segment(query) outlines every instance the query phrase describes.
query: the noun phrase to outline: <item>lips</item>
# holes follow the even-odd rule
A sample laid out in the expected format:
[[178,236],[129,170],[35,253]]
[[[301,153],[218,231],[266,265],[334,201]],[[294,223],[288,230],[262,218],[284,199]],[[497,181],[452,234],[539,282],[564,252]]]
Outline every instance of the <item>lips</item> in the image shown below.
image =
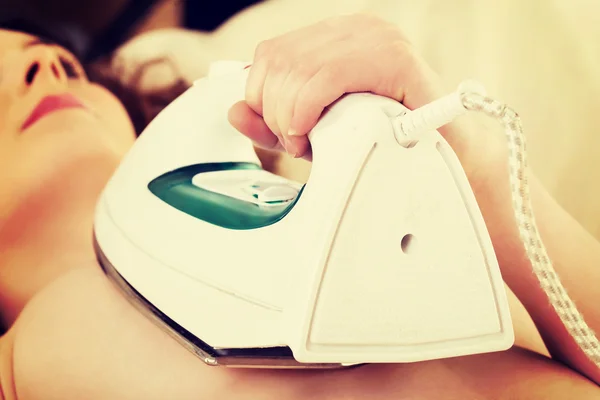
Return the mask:
[[22,130],[25,130],[44,117],[50,114],[60,110],[76,108],[85,108],[84,104],[74,96],[70,94],[63,94],[59,95],[48,96],[42,99],[40,102],[32,112],[22,126]]

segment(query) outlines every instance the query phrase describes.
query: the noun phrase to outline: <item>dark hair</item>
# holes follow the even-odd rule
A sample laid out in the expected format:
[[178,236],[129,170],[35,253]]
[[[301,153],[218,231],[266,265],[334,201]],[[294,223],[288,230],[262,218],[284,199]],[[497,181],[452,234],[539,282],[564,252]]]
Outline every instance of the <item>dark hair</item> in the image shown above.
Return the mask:
[[[141,92],[139,86],[144,73],[149,66],[167,62],[172,68],[177,69],[170,59],[162,58],[149,61],[140,66],[128,84],[125,84],[121,78],[121,72],[110,67],[112,63],[112,57],[111,56],[83,65],[90,81],[101,85],[113,93],[121,102],[127,111],[138,136],[147,125],[159,112],[189,87],[189,83],[182,79],[176,80],[170,87],[151,92]],[[74,29],[70,29],[64,26],[56,26],[22,18],[5,18],[0,20],[0,29],[17,31],[29,34],[64,47],[81,60],[85,59],[84,55],[87,44],[86,36]]]
[[112,67],[112,56],[105,60],[96,62],[92,64],[84,65],[89,80],[103,86],[113,93],[121,102],[127,111],[138,135],[139,135],[152,119],[171,102],[189,88],[190,84],[183,79],[179,78],[171,86],[153,91],[141,91],[139,84],[148,67],[158,64],[169,64],[174,70],[176,67],[169,58],[162,58],[150,60],[139,66],[127,84],[123,82],[121,70]]
[[29,34],[50,41],[67,49],[73,53],[77,58],[81,59],[84,55],[87,44],[86,36],[75,28],[69,27],[65,25],[56,25],[47,23],[29,18],[23,18],[17,15],[9,15],[0,17],[0,29],[7,30],[16,31]]

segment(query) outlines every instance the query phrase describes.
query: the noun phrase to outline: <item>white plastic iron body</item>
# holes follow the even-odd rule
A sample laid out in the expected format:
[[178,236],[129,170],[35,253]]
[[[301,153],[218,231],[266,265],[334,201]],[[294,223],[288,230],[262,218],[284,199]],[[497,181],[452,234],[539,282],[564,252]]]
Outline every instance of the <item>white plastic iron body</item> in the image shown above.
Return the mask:
[[505,350],[513,344],[514,336],[505,290],[493,247],[474,196],[456,155],[437,131],[417,132],[418,141],[397,142],[394,121],[409,110],[396,101],[370,94],[348,94],[330,107],[310,134],[314,162],[306,185],[263,171],[250,141],[227,123],[228,107],[243,99],[247,73],[241,64],[227,64],[228,71],[216,68],[161,112],[136,142],[108,184],[98,204],[94,231],[99,261],[108,275],[129,295],[133,303],[208,364],[250,367],[331,367],[370,363],[402,363]]

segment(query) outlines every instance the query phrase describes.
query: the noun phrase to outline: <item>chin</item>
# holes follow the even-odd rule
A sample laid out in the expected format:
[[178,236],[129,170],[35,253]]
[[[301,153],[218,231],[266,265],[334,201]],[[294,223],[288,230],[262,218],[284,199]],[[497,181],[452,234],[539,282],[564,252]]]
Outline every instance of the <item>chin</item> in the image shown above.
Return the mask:
[[11,152],[17,156],[10,159],[3,166],[4,171],[9,171],[8,180],[1,180],[0,193],[11,193],[0,198],[0,219],[5,221],[4,226],[0,228],[0,237],[8,231],[27,235],[29,231],[33,232],[47,225],[68,223],[69,219],[74,217],[92,220],[96,203],[103,189],[119,164],[130,145],[122,136],[104,127],[84,113],[70,113],[69,118],[54,117],[42,120],[25,132]]
[[115,121],[102,119],[84,110],[75,109],[56,113],[45,117],[23,133],[33,141],[43,143],[50,148],[56,148],[61,146],[71,149],[89,152],[96,148],[103,152],[108,150],[122,157],[133,143],[135,138],[129,126]]

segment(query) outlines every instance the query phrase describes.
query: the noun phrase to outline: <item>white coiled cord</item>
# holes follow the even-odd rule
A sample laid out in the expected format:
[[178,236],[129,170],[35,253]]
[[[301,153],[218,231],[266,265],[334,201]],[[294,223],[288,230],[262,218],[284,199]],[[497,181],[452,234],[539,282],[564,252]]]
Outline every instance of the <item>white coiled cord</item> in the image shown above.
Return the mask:
[[481,86],[474,82],[467,81],[460,85],[458,91],[408,113],[396,120],[396,138],[399,143],[410,143],[414,138],[413,133],[437,129],[468,111],[477,111],[499,120],[503,126],[508,140],[509,156],[509,174],[513,208],[521,240],[534,272],[549,301],[569,333],[577,343],[580,348],[595,365],[600,369],[600,344],[594,332],[587,324],[563,286],[554,268],[539,234],[532,208],[527,177],[527,164],[525,140],[519,115],[506,105],[486,96]]

